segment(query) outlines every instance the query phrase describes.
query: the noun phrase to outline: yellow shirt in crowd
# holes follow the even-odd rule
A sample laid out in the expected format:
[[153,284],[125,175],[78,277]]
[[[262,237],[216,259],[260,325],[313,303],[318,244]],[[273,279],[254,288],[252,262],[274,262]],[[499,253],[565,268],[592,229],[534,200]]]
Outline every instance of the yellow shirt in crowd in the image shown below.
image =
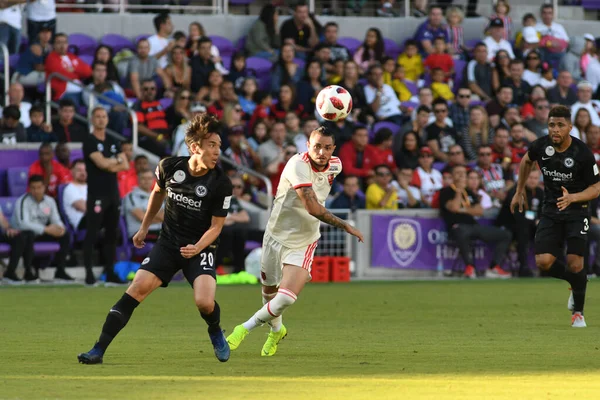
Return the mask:
[[440,82],[435,82],[431,83],[431,88],[434,98],[434,99],[440,97],[446,100],[454,100],[455,97],[453,93],[448,84]]
[[390,196],[384,207],[380,207],[380,203],[385,196],[386,192],[385,190],[375,183],[373,183],[368,186],[366,193],[366,209],[391,209],[393,210],[398,209],[397,196],[397,192],[394,190]]
[[420,79],[420,76],[424,73],[424,69],[423,62],[421,56],[417,54],[411,58],[407,57],[405,53],[400,54],[396,62],[404,67],[405,78],[411,81],[416,82]]

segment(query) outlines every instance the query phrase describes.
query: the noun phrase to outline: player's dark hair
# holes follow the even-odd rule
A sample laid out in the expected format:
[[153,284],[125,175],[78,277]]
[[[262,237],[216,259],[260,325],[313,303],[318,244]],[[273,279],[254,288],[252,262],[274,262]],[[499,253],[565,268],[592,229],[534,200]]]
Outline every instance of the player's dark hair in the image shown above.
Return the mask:
[[33,183],[39,182],[44,183],[44,179],[43,176],[36,174],[32,175],[31,175],[28,180],[28,185],[30,185]]
[[567,107],[563,105],[559,105],[552,107],[552,108],[549,113],[548,118],[549,119],[553,117],[558,118],[564,118],[570,122],[571,120],[571,113],[570,108]]
[[310,136],[312,136],[313,133],[317,133],[325,137],[331,137],[334,144],[335,142],[335,137],[332,130],[330,130],[323,126],[321,126],[311,132]]
[[80,163],[85,165],[85,161],[81,158],[78,158],[73,161],[71,165],[71,169],[75,167],[77,164],[81,164]]
[[153,18],[153,23],[156,31],[157,33],[160,29],[161,25],[163,25],[170,17],[168,13],[163,12],[157,15]]
[[217,118],[213,115],[208,113],[202,113],[195,116],[190,123],[186,131],[185,142],[188,147],[189,148],[193,142],[201,145],[203,139],[210,134],[215,134],[219,135],[221,131],[221,125]]

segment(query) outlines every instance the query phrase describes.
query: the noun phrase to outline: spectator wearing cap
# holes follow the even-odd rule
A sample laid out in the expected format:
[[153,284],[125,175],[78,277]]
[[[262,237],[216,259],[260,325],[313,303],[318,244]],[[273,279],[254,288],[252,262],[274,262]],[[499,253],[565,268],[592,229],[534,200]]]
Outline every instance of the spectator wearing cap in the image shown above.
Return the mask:
[[493,69],[488,59],[488,51],[487,46],[483,43],[478,43],[474,49],[474,59],[470,61],[465,69],[466,80],[473,94],[483,101],[487,101],[491,99],[493,95],[492,83]]
[[541,35],[540,47],[542,50],[545,61],[551,62],[560,60],[560,58],[564,55],[570,40],[565,28],[560,24],[554,21],[554,8],[552,4],[546,4],[541,5],[541,17],[542,21],[537,23],[535,28]]
[[548,99],[552,106],[559,104],[564,105],[570,107],[577,101],[577,94],[576,90],[572,87],[573,81],[570,71],[561,71],[558,75],[557,81],[557,85],[547,91]]
[[522,31],[522,45],[520,50],[522,54],[520,58],[526,57],[530,52],[539,50],[539,34],[533,26],[525,26]]
[[420,51],[422,55],[427,55],[433,53],[433,40],[437,37],[442,36],[448,43],[448,36],[446,28],[443,25],[443,11],[441,7],[435,5],[430,7],[428,19],[419,26],[415,34],[414,39],[418,42]]
[[364,88],[364,92],[367,103],[378,120],[392,122],[401,125],[403,121],[402,117],[402,113],[400,109],[401,104],[393,89],[390,86],[383,83],[383,70],[380,64],[376,64],[369,67],[368,74],[368,83]]
[[577,95],[578,101],[571,106],[571,110],[572,120],[574,123],[576,114],[579,109],[583,108],[587,109],[590,114],[592,124],[596,126],[600,126],[600,101],[596,100],[592,100],[593,91],[593,87],[589,82],[585,81],[581,81],[577,86]]
[[20,112],[18,107],[14,105],[9,105],[2,110],[2,118],[0,121],[0,144],[14,144],[27,141],[27,134],[25,129],[20,121]]
[[487,57],[489,62],[493,61],[496,54],[499,50],[504,50],[508,53],[510,58],[513,59],[515,58],[510,42],[503,38],[504,32],[504,21],[500,18],[495,18],[490,21],[489,30],[490,36],[488,36],[482,41],[487,47],[488,53]]
[[59,101],[58,117],[52,121],[52,130],[56,136],[59,142],[75,142],[79,143],[83,142],[90,133],[88,128],[81,123],[75,120],[74,117],[76,112],[75,107],[75,103],[70,99],[66,98]]
[[38,150],[39,158],[29,167],[29,176],[39,175],[43,177],[43,182],[46,189],[46,194],[51,197],[56,198],[59,185],[71,182],[71,173],[68,168],[67,168],[54,159],[54,152],[51,143],[43,143]]
[[437,170],[433,168],[434,159],[432,150],[426,146],[421,148],[419,152],[418,167],[414,170],[410,185],[419,189],[421,200],[426,207],[431,207],[431,202],[435,193],[443,187],[442,180],[442,174]]

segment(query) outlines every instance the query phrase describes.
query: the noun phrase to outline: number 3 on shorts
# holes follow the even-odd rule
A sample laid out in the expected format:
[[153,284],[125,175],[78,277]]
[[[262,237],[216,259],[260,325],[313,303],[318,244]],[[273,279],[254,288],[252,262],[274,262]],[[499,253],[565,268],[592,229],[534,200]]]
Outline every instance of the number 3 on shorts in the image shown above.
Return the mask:
[[589,230],[589,222],[588,218],[584,218],[584,225],[583,229],[585,233],[586,232]]

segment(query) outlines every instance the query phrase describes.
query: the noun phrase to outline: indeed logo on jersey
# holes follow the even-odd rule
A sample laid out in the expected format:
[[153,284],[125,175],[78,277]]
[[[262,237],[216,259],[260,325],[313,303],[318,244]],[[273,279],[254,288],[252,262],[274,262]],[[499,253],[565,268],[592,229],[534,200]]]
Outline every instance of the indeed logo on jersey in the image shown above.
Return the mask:
[[573,178],[573,174],[572,172],[568,173],[562,173],[555,170],[549,171],[546,167],[542,167],[542,171],[544,175],[550,177],[554,181],[571,181]]
[[171,187],[167,187],[167,193],[168,197],[177,203],[177,205],[186,207],[187,209],[199,211],[201,208],[202,201],[191,198],[181,193],[175,193]]

